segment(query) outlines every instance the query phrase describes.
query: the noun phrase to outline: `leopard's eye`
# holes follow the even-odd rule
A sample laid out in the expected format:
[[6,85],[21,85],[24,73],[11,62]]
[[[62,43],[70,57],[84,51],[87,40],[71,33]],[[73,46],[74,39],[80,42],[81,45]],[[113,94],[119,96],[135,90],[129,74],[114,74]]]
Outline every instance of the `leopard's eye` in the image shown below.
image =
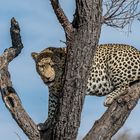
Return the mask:
[[39,67],[44,67],[46,65],[44,63],[40,62],[38,64]]
[[43,67],[39,67],[39,70],[42,71],[45,69]]
[[37,67],[38,67],[39,70],[42,71],[44,70],[45,64],[41,62],[39,62]]

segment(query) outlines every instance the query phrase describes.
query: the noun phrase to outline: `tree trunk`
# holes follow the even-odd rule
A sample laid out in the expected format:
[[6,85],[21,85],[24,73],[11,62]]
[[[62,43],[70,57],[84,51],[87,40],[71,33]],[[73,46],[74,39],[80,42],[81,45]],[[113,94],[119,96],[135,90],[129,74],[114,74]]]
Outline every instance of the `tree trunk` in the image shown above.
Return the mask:
[[[59,109],[58,114],[56,117],[56,124],[52,130],[53,131],[50,139],[57,140],[75,140],[77,136],[78,130],[80,123],[81,113],[84,101],[86,89],[87,80],[89,71],[93,58],[95,51],[95,46],[97,45],[100,34],[101,27],[102,5],[102,1],[100,0],[76,0],[76,10],[75,17],[73,23],[73,30],[69,36],[66,36],[67,40],[68,53],[67,54],[66,64],[64,78],[64,86],[62,92],[62,97],[60,100],[60,105]],[[44,134],[47,140],[49,138]]]

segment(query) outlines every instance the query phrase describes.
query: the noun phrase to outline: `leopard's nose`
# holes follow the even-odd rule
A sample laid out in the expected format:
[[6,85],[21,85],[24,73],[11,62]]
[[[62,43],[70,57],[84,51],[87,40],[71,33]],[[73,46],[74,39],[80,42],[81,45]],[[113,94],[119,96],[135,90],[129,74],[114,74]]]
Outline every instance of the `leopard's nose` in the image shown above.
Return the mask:
[[52,82],[54,79],[54,77],[45,77],[45,82]]
[[53,73],[49,73],[47,71],[44,75],[44,76],[47,80],[51,79],[52,76],[53,78]]
[[51,80],[50,79],[50,77],[46,77],[47,81]]

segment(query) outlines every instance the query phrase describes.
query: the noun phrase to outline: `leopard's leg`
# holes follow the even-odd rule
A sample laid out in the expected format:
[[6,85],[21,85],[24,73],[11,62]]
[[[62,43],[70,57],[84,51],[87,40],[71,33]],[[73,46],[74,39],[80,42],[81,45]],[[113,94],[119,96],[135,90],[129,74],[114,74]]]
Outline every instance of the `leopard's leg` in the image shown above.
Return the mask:
[[49,96],[49,101],[48,112],[48,116],[47,120],[43,123],[38,124],[38,130],[42,131],[48,129],[50,125],[52,125],[54,117],[58,104],[58,97],[50,93]]
[[116,88],[116,89],[106,96],[106,98],[104,102],[104,106],[108,106],[111,105],[114,100],[120,96],[126,94],[126,92],[128,88],[128,84],[124,84],[119,86]]

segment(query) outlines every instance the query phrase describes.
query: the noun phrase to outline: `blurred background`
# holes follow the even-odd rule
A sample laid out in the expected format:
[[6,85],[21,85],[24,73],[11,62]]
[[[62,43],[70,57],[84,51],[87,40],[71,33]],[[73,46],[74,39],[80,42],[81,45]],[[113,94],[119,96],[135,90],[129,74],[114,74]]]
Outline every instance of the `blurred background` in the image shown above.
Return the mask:
[[[22,40],[24,45],[24,48],[19,56],[10,63],[9,69],[11,74],[14,87],[21,99],[24,107],[36,123],[44,122],[47,117],[48,103],[48,89],[43,83],[36,71],[35,68],[34,62],[31,57],[31,52],[39,52],[43,49],[50,46],[57,47],[65,47],[65,44],[59,40],[65,41],[65,38],[63,30],[56,18],[55,14],[54,14],[49,0],[6,0],[2,1],[2,0],[0,2],[0,54],[7,48],[11,46],[10,31],[9,33],[10,24],[10,20],[13,16],[17,19],[20,25],[21,31]],[[127,33],[127,29],[122,31],[109,27],[103,26],[99,43],[101,44],[106,43],[116,43],[129,44],[134,46],[139,49],[140,39],[140,25],[138,22],[134,22],[131,29],[132,32]],[[88,131],[92,126],[95,120],[99,119],[103,113],[106,109],[103,105],[104,97],[93,97],[91,96],[86,98],[82,115],[81,121],[81,125],[78,136],[78,140],[81,140]],[[28,140],[28,139],[12,118],[9,112],[5,107],[3,102],[0,97],[0,136],[2,140],[19,140],[18,134],[22,140]],[[130,139],[130,134],[132,139],[138,139],[136,137],[140,132],[139,120],[140,108],[139,103],[136,108],[132,112],[129,118],[119,132],[120,133],[120,137],[125,135]],[[66,14],[72,22],[75,7],[74,0],[59,0]],[[118,136],[115,136],[120,140]],[[127,138],[123,140],[128,140]]]

